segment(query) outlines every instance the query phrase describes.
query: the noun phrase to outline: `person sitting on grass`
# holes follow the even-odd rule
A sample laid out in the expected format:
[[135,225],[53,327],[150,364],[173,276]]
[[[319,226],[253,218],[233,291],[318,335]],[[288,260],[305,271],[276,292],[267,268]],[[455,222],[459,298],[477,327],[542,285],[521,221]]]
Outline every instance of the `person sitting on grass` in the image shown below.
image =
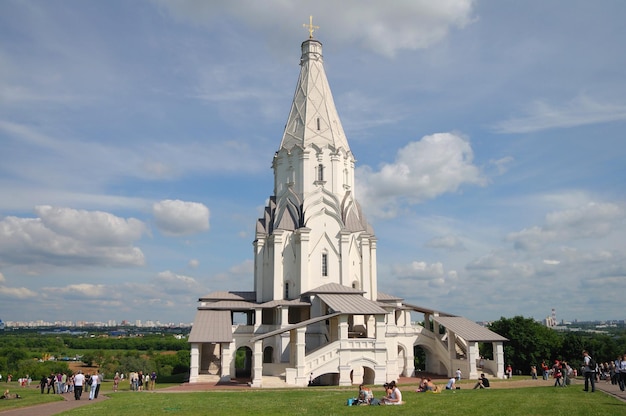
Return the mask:
[[488,379],[486,378],[484,373],[481,373],[477,383],[475,384],[474,389],[480,388],[481,389],[488,389],[490,388],[490,384]]
[[402,398],[402,394],[396,384],[395,381],[391,381],[388,386],[388,388],[391,392],[385,397],[380,401],[386,405],[402,405],[403,403]]
[[359,387],[358,405],[370,405],[373,398],[373,394],[371,389],[362,384]]
[[415,391],[416,393],[425,392],[427,391],[427,382],[426,378],[422,377],[420,380],[420,382],[418,387]]

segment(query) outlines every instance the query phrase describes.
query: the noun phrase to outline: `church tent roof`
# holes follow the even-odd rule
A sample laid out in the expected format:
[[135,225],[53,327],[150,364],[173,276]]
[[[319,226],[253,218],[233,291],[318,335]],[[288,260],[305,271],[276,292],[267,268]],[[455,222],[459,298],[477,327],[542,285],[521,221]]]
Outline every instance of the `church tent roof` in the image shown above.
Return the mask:
[[375,302],[369,300],[360,295],[352,294],[348,295],[342,294],[336,294],[324,293],[317,296],[335,312],[340,312],[343,314],[359,314],[357,315],[366,314],[386,314],[388,313]]
[[508,341],[508,339],[474,322],[462,317],[456,316],[440,317],[442,316],[433,317],[434,321],[442,325],[462,338],[469,342],[499,342]]
[[198,310],[187,342],[232,342],[233,338],[232,333],[232,327],[230,311],[202,310]]

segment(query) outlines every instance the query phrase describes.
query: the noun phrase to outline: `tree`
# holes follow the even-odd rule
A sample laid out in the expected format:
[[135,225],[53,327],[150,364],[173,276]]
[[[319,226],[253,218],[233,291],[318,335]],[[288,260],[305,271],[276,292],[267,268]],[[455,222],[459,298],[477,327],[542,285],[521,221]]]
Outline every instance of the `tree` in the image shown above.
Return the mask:
[[505,365],[511,364],[515,371],[519,370],[525,374],[529,373],[531,364],[539,367],[542,361],[552,362],[556,358],[556,353],[561,349],[562,339],[556,332],[535,321],[534,319],[521,316],[517,316],[513,318],[506,318],[502,317],[498,320],[489,325],[489,329],[509,339],[504,345],[504,349]]

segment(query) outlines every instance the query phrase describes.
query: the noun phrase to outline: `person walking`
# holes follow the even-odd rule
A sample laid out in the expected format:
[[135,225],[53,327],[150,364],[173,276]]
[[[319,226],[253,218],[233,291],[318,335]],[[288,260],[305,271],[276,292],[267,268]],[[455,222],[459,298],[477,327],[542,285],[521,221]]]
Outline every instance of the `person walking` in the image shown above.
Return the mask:
[[83,387],[85,383],[85,378],[84,374],[80,371],[78,371],[74,378],[74,394],[75,400],[80,400],[83,391]]
[[92,400],[96,398],[96,390],[98,385],[99,379],[97,372],[92,375],[91,374],[90,383],[88,382],[90,385],[89,400]]

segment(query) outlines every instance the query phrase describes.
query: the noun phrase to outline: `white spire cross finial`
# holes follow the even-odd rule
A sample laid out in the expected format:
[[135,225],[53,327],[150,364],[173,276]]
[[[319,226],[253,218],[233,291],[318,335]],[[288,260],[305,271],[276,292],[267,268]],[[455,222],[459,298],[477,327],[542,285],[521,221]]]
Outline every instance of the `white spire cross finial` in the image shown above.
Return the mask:
[[313,31],[314,33],[315,29],[319,29],[319,26],[317,26],[313,25],[312,20],[312,16],[311,14],[309,24],[303,24],[303,27],[307,28],[309,32],[309,38],[312,39],[313,39]]

